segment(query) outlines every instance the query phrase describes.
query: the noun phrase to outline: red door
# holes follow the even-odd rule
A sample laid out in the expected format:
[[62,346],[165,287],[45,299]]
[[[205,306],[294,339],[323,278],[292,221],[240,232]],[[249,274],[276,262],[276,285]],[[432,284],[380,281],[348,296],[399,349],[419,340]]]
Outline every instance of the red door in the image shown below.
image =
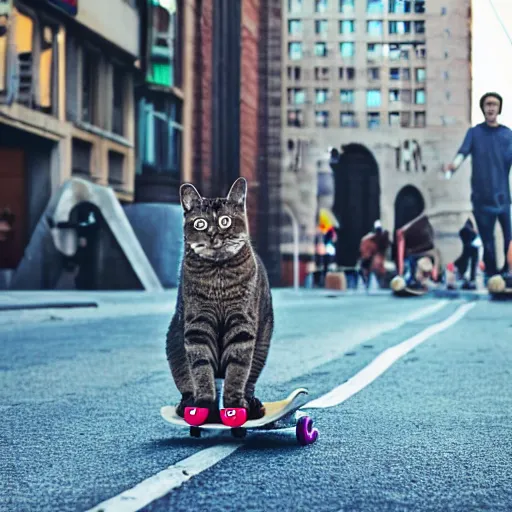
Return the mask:
[[23,256],[26,242],[26,205],[25,182],[25,160],[23,151],[18,149],[10,149],[0,148],[0,219],[10,216],[6,215],[8,209],[13,214],[12,227],[12,231],[8,233],[5,240],[0,242],[0,268],[9,268],[13,269],[17,267]]

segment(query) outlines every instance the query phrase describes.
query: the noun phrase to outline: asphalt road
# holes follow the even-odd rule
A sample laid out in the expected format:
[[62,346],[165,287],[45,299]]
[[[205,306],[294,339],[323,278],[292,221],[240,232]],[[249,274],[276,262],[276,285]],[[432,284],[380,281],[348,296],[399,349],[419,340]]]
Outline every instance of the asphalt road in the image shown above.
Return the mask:
[[[249,433],[244,441],[233,440],[229,435],[211,433],[199,439],[190,438],[187,431],[170,426],[159,415],[160,406],[177,402],[178,396],[165,360],[165,334],[172,311],[149,314],[147,308],[137,315],[137,303],[124,300],[125,313],[50,311],[0,317],[0,511],[86,511],[130,489],[183,460],[186,475],[189,457],[226,446],[232,453],[159,498],[149,502],[142,510],[209,511],[474,510],[512,511],[512,303],[497,303],[482,299],[469,305],[462,300],[396,299],[387,296],[299,297],[275,292],[276,330],[270,356],[257,390],[263,400],[281,399],[296,387],[308,387],[312,399],[320,398],[363,370],[384,351],[407,340],[418,344],[357,392],[332,407],[309,409],[321,436],[314,445],[299,447],[292,432]],[[143,484],[139,494],[150,496],[149,484]],[[130,510],[129,499],[116,510]]]

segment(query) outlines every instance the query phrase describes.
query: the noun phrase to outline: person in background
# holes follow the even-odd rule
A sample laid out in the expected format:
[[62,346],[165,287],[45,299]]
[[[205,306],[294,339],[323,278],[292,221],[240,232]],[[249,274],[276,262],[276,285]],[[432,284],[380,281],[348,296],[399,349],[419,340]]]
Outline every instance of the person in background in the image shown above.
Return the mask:
[[[505,254],[511,241],[511,198],[509,180],[510,168],[512,164],[512,130],[498,122],[498,116],[502,113],[503,100],[499,93],[490,92],[483,95],[480,101],[480,107],[485,117],[485,121],[469,129],[452,163],[445,166],[445,178],[450,179],[454,173],[460,166],[467,156],[472,155],[471,196],[474,217],[477,225],[478,231],[483,243],[486,283],[489,278],[498,273],[496,258],[494,230],[497,220],[500,225],[503,233]],[[506,273],[511,271],[505,261],[504,267],[500,269],[500,273]]]
[[[463,245],[463,250],[460,256],[453,262],[457,270],[457,278],[464,281],[462,285],[463,289],[476,290],[476,275],[479,259],[479,249],[482,245],[482,241],[477,232],[472,221],[468,218],[465,224],[459,232],[459,236]],[[470,273],[469,280],[465,277],[468,267],[470,264]]]

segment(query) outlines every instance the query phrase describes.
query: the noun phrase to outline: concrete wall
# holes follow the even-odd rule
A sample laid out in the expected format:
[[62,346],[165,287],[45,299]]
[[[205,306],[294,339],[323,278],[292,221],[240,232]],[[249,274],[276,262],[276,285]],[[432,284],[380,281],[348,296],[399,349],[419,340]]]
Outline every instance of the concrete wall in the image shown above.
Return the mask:
[[164,288],[176,287],[179,279],[179,271],[183,249],[183,215],[181,205],[157,203],[135,203],[124,207],[125,212],[140,243],[146,255]]
[[137,57],[139,50],[139,27],[138,14],[136,9],[132,8],[126,0],[88,0],[79,2],[78,14],[75,19],[79,22],[132,55]]

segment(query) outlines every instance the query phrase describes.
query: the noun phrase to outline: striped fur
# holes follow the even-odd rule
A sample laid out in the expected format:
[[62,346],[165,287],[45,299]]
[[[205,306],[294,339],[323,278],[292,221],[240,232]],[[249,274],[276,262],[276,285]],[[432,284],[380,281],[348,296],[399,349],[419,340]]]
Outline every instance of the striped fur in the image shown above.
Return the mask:
[[[180,192],[184,215],[185,252],[182,264],[176,309],[167,334],[166,352],[173,377],[182,398],[177,412],[183,414],[184,405],[193,405],[218,410],[219,405],[215,385],[215,378],[224,378],[224,407],[248,407],[250,419],[260,417],[264,414],[262,403],[254,396],[255,385],[267,359],[273,327],[273,313],[271,293],[264,265],[251,246],[245,204],[247,185],[245,179],[239,178],[233,185],[227,197],[214,199],[203,198],[191,184],[182,185]],[[226,216],[230,219],[231,225],[225,228]]]

